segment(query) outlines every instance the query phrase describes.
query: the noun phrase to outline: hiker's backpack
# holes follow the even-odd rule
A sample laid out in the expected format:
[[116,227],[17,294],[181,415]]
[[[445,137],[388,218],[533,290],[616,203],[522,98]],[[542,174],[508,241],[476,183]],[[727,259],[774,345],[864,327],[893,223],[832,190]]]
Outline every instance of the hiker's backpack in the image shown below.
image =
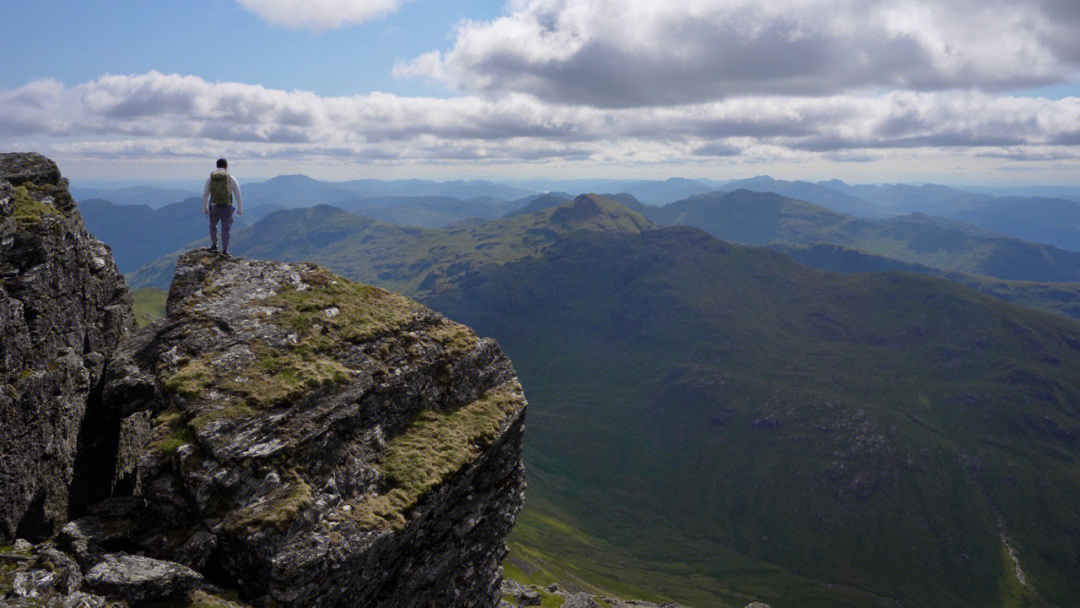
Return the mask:
[[232,195],[229,180],[229,175],[227,171],[219,169],[212,172],[210,176],[210,203],[216,205],[227,206],[232,204]]

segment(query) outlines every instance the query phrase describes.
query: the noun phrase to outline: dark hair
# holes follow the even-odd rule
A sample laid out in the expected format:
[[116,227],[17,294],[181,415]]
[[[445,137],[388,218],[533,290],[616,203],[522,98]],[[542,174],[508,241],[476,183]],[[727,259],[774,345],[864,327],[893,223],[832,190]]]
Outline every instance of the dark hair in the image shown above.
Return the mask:
[[227,160],[223,158],[219,158],[216,162],[216,167],[219,168],[227,168]]

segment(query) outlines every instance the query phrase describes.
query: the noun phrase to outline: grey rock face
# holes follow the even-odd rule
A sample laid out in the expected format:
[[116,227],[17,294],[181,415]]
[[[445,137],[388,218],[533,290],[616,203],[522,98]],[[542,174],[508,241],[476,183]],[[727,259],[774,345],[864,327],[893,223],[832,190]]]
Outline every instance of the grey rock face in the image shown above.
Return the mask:
[[520,452],[526,404],[510,362],[495,343],[401,296],[347,281],[313,265],[226,259],[198,249],[180,257],[168,302],[168,317],[145,328],[118,347],[105,378],[102,405],[119,449],[107,474],[115,493],[130,492],[143,506],[113,527],[94,517],[75,522],[67,536],[91,540],[133,522],[129,550],[210,572],[215,583],[238,591],[246,600],[287,606],[496,607],[506,536],[523,502],[524,483]]
[[180,564],[144,557],[119,554],[108,554],[88,571],[85,581],[88,586],[106,596],[121,597],[137,601],[175,596],[184,596],[202,580],[202,575]]
[[109,249],[87,232],[55,163],[37,154],[0,154],[0,422],[0,539],[9,540],[16,536],[39,539],[50,534],[68,518],[69,490],[74,475],[80,433],[84,432],[85,413],[101,378],[105,361],[124,333],[134,329],[131,298],[125,282],[114,265]]
[[61,180],[61,174],[57,165],[46,157],[33,153],[0,153],[0,178],[9,182],[11,186],[19,186],[28,182],[34,184],[58,184]]

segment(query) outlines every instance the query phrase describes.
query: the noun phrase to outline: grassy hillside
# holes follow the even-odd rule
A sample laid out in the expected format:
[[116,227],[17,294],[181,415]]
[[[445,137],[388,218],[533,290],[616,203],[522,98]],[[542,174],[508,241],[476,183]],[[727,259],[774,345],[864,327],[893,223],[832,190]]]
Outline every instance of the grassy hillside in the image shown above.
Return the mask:
[[[538,256],[467,273],[457,290],[444,292],[427,303],[499,340],[515,362],[530,399],[530,505],[514,538],[518,559],[579,569],[599,584],[640,586],[693,605],[737,605],[749,596],[789,606],[1040,606],[1039,594],[1061,606],[1080,596],[1080,585],[1071,575],[1080,564],[1080,479],[1077,444],[1080,419],[1080,325],[992,299],[944,281],[905,274],[839,275],[816,272],[765,250],[727,245],[687,228],[638,234],[570,234]],[[1003,538],[1014,548],[1031,590],[1018,581]],[[559,532],[562,516],[544,511],[546,504],[556,505],[576,523]],[[628,562],[589,556],[590,546],[609,557],[628,556]]]
[[161,318],[165,317],[165,305],[167,297],[167,293],[164,289],[150,288],[141,289],[135,290],[133,294],[134,304],[134,311],[139,327],[145,326],[149,323]]

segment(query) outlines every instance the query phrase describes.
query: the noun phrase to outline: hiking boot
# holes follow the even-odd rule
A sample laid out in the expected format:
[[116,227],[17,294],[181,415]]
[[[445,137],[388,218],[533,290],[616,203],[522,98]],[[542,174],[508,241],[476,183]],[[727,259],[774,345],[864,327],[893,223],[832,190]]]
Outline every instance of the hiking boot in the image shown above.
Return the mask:
[[233,257],[230,253],[226,252],[223,251],[221,255],[225,258],[231,258]]
[[218,249],[216,244],[215,244],[211,246],[210,246],[208,250],[211,252],[217,252]]

